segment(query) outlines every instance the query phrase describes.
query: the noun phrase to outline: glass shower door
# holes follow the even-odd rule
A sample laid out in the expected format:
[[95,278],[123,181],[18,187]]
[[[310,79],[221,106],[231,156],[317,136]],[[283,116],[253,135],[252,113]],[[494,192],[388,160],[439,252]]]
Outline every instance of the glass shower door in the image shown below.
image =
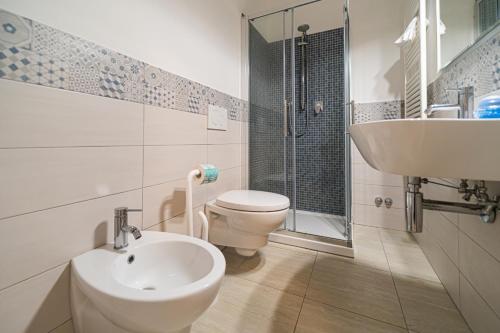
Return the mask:
[[249,125],[249,163],[250,189],[277,193],[287,196],[290,200],[291,213],[284,224],[284,228],[289,229],[293,228],[294,196],[294,183],[293,175],[288,165],[292,162],[293,156],[288,156],[293,149],[287,146],[292,144],[288,138],[294,131],[294,124],[293,105],[291,59],[290,49],[291,15],[290,11],[283,11],[253,19],[249,21],[249,53],[250,77],[249,98],[250,102]]
[[[278,193],[290,198],[290,212],[279,234],[346,246],[350,241],[350,198],[349,141],[346,130],[349,123],[345,106],[348,99],[348,64],[346,60],[348,28],[347,15],[342,21],[342,13],[348,13],[343,0],[313,2],[249,20],[249,66],[250,85],[249,98],[250,103],[249,122],[249,189]],[[332,22],[317,22],[317,14],[323,12],[338,13]],[[337,244],[331,240],[341,240]]]

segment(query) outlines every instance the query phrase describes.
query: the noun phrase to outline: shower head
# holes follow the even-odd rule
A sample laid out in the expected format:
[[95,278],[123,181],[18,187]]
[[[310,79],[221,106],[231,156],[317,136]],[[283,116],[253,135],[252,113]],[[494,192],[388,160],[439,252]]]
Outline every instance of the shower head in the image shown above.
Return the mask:
[[298,31],[302,32],[304,35],[307,31],[308,29],[309,31],[310,26],[307,24],[303,24],[297,27]]

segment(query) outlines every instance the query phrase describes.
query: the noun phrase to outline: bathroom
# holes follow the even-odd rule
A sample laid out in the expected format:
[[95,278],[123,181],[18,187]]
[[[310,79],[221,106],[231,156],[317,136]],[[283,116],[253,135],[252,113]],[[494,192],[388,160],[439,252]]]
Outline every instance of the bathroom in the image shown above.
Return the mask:
[[187,332],[500,332],[500,221],[496,221],[500,191],[500,119],[500,1],[496,0],[149,0],[68,1],[0,0],[0,252],[0,333],[35,332],[75,333]]

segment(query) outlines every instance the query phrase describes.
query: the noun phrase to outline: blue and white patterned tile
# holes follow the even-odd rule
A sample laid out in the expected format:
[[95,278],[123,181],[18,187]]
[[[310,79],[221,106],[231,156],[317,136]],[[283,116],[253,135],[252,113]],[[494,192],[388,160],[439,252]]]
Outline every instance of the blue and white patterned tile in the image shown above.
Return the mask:
[[33,69],[33,64],[36,60],[36,55],[28,50],[12,46],[2,50],[0,50],[0,78],[32,83],[36,75]]
[[137,102],[142,103],[145,89],[144,82],[144,63],[114,51],[106,49],[101,49],[101,59],[99,63],[100,87],[100,95]]
[[125,99],[125,83],[126,77],[107,71],[99,70],[99,95],[105,97],[109,97],[117,99]]
[[172,74],[154,66],[146,64],[144,71],[145,78],[144,103],[147,104],[167,108],[175,108],[175,99],[176,95],[175,86],[175,76]]
[[94,43],[37,22],[33,22],[33,50],[38,53],[52,57],[56,57],[64,61],[69,64],[82,65],[88,65],[97,63],[101,59],[100,47]]
[[24,48],[31,51],[32,33],[32,24],[31,20],[26,19],[22,17],[6,11],[1,9],[0,10],[0,50],[12,47],[20,48]]
[[99,85],[100,78],[98,66],[89,64],[88,65],[80,64],[74,64],[74,63],[69,66],[68,84],[67,89],[73,91],[85,93],[95,95],[100,95],[100,83]]
[[68,78],[69,76],[67,64],[63,60],[41,54],[36,54],[36,60],[33,64],[33,71],[35,75],[31,82],[45,86],[63,89],[67,89],[68,85]]
[[78,37],[45,25],[0,9],[0,78],[21,81],[90,94],[142,103],[194,113],[207,114],[209,103],[229,109],[229,119],[240,119],[243,111],[242,101],[198,83],[160,69]]

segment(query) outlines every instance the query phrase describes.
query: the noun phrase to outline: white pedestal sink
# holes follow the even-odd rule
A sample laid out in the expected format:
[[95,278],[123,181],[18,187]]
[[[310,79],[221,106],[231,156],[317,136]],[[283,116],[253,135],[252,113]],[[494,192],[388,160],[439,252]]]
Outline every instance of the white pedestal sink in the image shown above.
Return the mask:
[[384,172],[409,176],[434,177],[496,181],[500,180],[500,120],[456,119],[402,119],[370,122],[352,125],[350,131],[352,137],[361,154],[367,162],[374,168]]
[[204,241],[187,236],[169,233],[144,231],[138,241],[131,241],[129,246],[120,250],[115,250],[112,244],[85,253],[72,260],[71,279],[71,301],[74,325],[76,333],[103,332],[121,333],[138,332],[158,333],[169,332],[189,332],[191,324],[212,304],[219,290],[225,270],[225,260],[221,252],[214,246]]

